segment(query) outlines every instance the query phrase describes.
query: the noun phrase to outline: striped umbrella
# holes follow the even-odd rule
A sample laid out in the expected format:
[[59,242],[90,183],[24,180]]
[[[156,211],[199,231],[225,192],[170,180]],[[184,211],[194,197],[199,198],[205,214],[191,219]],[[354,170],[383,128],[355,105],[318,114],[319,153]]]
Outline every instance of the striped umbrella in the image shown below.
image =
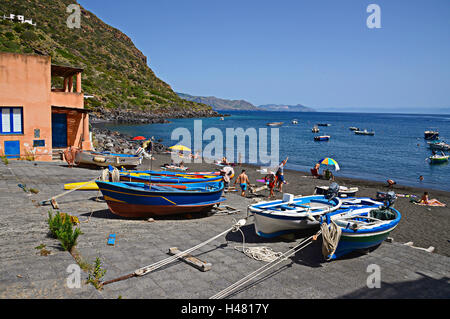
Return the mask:
[[334,159],[330,158],[325,158],[317,162],[321,165],[330,165],[334,166],[336,171],[339,171],[340,169],[339,165]]

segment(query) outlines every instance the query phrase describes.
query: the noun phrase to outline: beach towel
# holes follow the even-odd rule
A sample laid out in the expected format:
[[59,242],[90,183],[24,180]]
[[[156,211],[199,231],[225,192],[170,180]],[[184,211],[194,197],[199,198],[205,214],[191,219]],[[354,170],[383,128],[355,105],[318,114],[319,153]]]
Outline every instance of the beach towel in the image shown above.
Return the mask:
[[431,200],[427,203],[429,204],[422,203],[424,202],[414,203],[414,204],[422,206],[439,207],[446,207],[447,205],[436,200]]

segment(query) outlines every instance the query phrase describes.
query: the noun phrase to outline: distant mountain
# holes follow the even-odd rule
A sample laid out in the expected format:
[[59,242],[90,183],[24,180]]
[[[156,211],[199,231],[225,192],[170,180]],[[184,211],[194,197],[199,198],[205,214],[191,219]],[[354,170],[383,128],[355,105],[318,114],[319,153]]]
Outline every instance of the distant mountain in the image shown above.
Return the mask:
[[193,96],[188,94],[182,93],[177,93],[179,97],[188,101],[205,104],[211,106],[214,110],[218,110],[222,111],[227,110],[258,110],[258,108],[249,102],[242,100],[231,100],[223,99],[212,96],[207,97],[197,96]]
[[296,105],[282,105],[272,104],[268,104],[266,105],[261,105],[257,107],[261,110],[268,111],[275,111],[296,112],[316,112],[315,110],[309,107],[304,106],[300,104]]

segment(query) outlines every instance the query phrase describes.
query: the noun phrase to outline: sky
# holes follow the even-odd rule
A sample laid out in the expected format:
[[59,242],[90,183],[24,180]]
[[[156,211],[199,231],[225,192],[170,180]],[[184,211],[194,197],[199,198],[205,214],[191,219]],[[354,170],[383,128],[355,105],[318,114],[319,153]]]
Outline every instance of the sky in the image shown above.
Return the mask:
[[[80,4],[108,24],[124,32],[148,58],[148,64],[159,78],[168,83],[175,91],[200,96],[213,96],[229,99],[244,99],[255,105],[270,104],[300,104],[312,107],[319,111],[406,112],[422,113],[443,111],[450,114],[450,0],[280,0],[276,1],[256,0],[128,0],[78,0]],[[368,28],[367,19],[375,12],[366,10],[370,4],[377,4],[380,9],[381,28]]]

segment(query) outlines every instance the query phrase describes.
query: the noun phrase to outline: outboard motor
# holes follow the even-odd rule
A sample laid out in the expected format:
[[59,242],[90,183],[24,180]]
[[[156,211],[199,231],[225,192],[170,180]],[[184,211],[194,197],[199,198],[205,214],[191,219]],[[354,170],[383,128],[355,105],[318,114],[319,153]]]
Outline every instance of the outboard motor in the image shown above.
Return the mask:
[[387,192],[378,192],[377,195],[377,200],[385,202],[384,203],[386,208],[388,208],[394,205],[395,201],[397,198],[395,192],[391,191]]
[[329,201],[333,200],[334,198],[338,197],[339,192],[340,188],[340,186],[336,183],[335,182],[330,185],[328,190],[325,195],[325,198]]

